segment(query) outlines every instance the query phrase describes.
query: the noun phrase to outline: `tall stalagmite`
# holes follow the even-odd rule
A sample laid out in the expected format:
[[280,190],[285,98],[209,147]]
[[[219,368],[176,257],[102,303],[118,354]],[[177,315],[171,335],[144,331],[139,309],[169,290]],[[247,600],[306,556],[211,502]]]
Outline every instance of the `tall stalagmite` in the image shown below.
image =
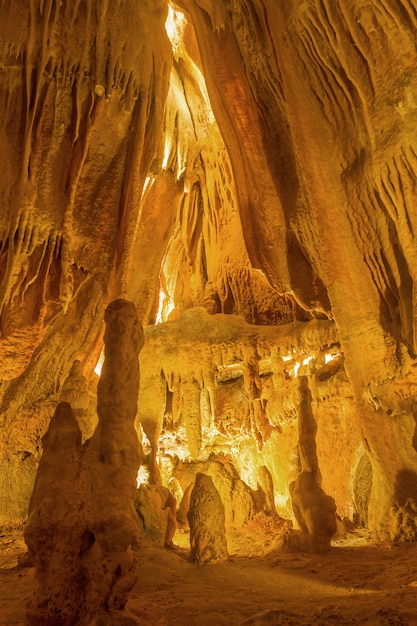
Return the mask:
[[213,564],[222,562],[228,558],[225,525],[225,508],[210,476],[201,473],[197,473],[194,489],[191,494],[190,507],[188,514],[190,529],[191,559],[198,564]]
[[30,624],[42,626],[57,624],[64,626],[93,623],[99,616],[102,624],[118,624],[117,611],[125,607],[129,592],[137,580],[136,561],[132,548],[137,539],[138,523],[134,505],[137,472],[140,465],[140,446],[134,426],[137,407],[139,376],[138,354],[142,344],[142,336],[134,305],[126,300],[115,300],[106,308],[105,358],[99,386],[97,407],[99,423],[92,437],[81,446],[81,432],[70,405],[66,403],[59,404],[52,419],[47,433],[43,440],[43,452],[30,505],[25,537],[35,567],[36,577],[36,589],[33,604],[29,612]]
[[290,490],[295,517],[301,531],[301,537],[300,546],[311,549],[316,552],[327,552],[330,548],[330,542],[337,529],[336,518],[336,507],[334,499],[330,496],[326,495],[322,488],[322,480],[317,455],[316,439],[317,427],[312,410],[312,396],[308,384],[308,377],[304,375],[299,377],[298,428],[299,433],[298,450],[301,470],[295,481],[290,486]]

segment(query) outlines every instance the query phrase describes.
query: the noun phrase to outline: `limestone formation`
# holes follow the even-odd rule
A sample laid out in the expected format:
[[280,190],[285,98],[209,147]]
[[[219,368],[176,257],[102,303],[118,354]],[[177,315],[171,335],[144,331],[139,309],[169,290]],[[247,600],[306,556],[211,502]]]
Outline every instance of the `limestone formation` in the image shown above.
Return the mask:
[[186,532],[190,532],[190,528],[187,515],[190,507],[191,497],[192,492],[194,487],[194,481],[188,484],[185,490],[182,498],[177,510],[176,517],[179,528]]
[[[1,0],[0,15],[0,525],[23,525],[41,456],[30,515],[32,519],[46,467],[58,463],[50,450],[42,455],[41,439],[62,438],[70,459],[80,457],[78,474],[69,461],[67,494],[58,492],[72,519],[80,495],[68,478],[75,471],[82,494],[93,472],[95,505],[88,503],[82,515],[119,527],[117,500],[100,496],[106,485],[126,485],[126,502],[132,502],[139,447],[134,432],[124,421],[107,433],[121,406],[105,368],[100,378],[96,368],[103,350],[104,312],[109,303],[123,298],[134,304],[146,340],[140,356],[142,385],[126,406],[144,450],[152,491],[169,488],[161,459],[176,459],[172,474],[186,495],[176,516],[186,530],[187,488],[211,463],[230,471],[223,482],[227,525],[235,518],[243,529],[260,507],[302,526],[302,535],[321,549],[330,545],[335,515],[369,532],[374,540],[408,542],[417,540],[417,301],[416,192],[417,14],[412,0],[113,0],[30,0]],[[75,541],[84,546],[90,579],[106,551],[106,530],[86,528]],[[130,529],[119,548],[123,555],[134,534],[134,508],[129,505],[125,520]],[[125,395],[131,382],[120,362],[114,373]],[[126,592],[115,590],[108,603],[123,604]],[[129,551],[121,569],[129,579],[133,557]],[[98,395],[98,425],[94,435],[93,406]],[[102,591],[89,589],[92,606]],[[235,503],[225,487],[233,483]],[[80,445],[74,415],[83,434]]]
[[69,403],[60,403],[52,417],[48,431],[42,441],[43,453],[39,466],[29,507],[29,516],[25,531],[25,537],[31,559],[35,567],[36,577],[36,589],[32,607],[29,613],[29,623],[35,625],[53,623],[54,619],[64,624],[73,624],[80,620],[87,610],[84,588],[87,583],[84,563],[80,553],[90,548],[94,536],[89,530],[84,516],[79,510],[79,481],[81,442],[81,431]]
[[[97,407],[99,422],[93,436],[81,446],[81,430],[70,405],[64,401],[58,405],[43,441],[43,451],[29,508],[29,516],[25,531],[25,538],[35,567],[36,583],[35,597],[29,612],[29,622],[34,625],[49,624],[88,624],[97,612],[105,615],[124,608],[130,590],[136,582],[136,560],[132,549],[137,540],[138,522],[133,502],[140,459],[140,450],[134,423],[136,413],[139,377],[138,353],[141,346],[141,331],[133,304],[124,300],[116,300],[106,308],[105,358],[99,386]],[[117,612],[112,621],[117,624]]]
[[225,525],[225,513],[224,506],[211,477],[198,472],[191,496],[188,517],[190,529],[191,560],[198,564],[213,564],[222,562],[228,558]]
[[262,493],[264,501],[264,507],[266,511],[270,512],[274,512],[276,508],[274,500],[274,487],[272,475],[267,467],[264,465],[259,467],[258,474],[258,490]]
[[255,513],[255,504],[251,489],[241,479],[237,470],[231,462],[223,463],[217,461],[210,463],[206,473],[212,478],[214,486],[219,494],[225,510],[225,522],[226,528],[241,528],[246,523],[252,519]]
[[172,540],[177,529],[176,510],[176,502],[168,489],[158,485],[146,485],[142,484],[137,491],[135,498],[135,507],[139,520],[139,539],[159,547],[168,547],[172,545]]
[[310,548],[318,552],[325,552],[329,550],[331,538],[337,531],[336,518],[336,507],[334,499],[326,494],[322,488],[322,481],[318,461],[316,447],[316,434],[317,428],[312,409],[312,398],[308,383],[307,376],[299,376],[299,391],[300,395],[298,417],[299,429],[299,441],[298,445],[300,460],[301,472],[290,486],[290,491],[295,516],[301,531],[301,538],[290,534],[289,543],[293,546],[298,545],[303,548]]
[[93,407],[92,405],[97,396],[90,391],[88,383],[82,371],[82,363],[76,359],[73,364],[68,376],[64,383],[60,397],[60,402],[66,402],[70,404],[81,430],[83,441],[91,437],[97,424],[97,417],[95,403]]

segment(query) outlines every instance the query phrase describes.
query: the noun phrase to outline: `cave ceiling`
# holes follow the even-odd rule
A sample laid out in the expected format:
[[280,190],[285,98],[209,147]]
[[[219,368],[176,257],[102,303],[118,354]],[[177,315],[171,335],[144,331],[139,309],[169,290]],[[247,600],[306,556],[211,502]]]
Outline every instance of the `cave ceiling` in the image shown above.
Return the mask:
[[[372,519],[377,529],[396,496],[395,485],[401,470],[417,476],[415,390],[417,245],[416,232],[417,11],[409,0],[179,0],[176,4],[160,0],[80,0],[76,2],[2,0],[0,9],[0,386],[2,498],[16,488],[22,501],[8,515],[18,517],[30,487],[13,487],[23,474],[30,476],[40,455],[40,443],[58,399],[66,394],[80,414],[94,403],[95,367],[102,351],[105,306],[118,297],[134,302],[146,339],[141,358],[143,386],[139,398],[139,418],[154,451],[163,430],[167,396],[192,408],[183,411],[184,441],[195,460],[213,438],[222,437],[221,449],[254,445],[286,494],[288,480],[265,447],[278,440],[297,407],[296,370],[284,367],[283,357],[309,370],[319,424],[329,416],[328,434],[341,419],[339,435],[318,434],[323,457],[330,465],[331,447],[340,439],[341,466],[346,478],[337,495],[347,516],[353,515],[348,493],[352,469],[365,448],[375,471],[371,497],[383,503]],[[281,439],[285,457],[298,442],[292,435]],[[400,501],[417,496],[407,477]],[[330,470],[324,472],[327,489],[339,489]],[[201,410],[203,388],[209,409]]]

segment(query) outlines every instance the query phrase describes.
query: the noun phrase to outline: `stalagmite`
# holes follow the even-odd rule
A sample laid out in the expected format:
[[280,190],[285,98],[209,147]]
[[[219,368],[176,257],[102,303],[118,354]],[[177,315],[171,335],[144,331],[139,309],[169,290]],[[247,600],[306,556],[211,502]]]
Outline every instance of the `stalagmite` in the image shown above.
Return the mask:
[[82,618],[88,610],[84,593],[84,587],[86,583],[84,565],[80,553],[89,548],[94,536],[88,529],[84,515],[77,510],[79,501],[79,479],[81,444],[81,431],[69,403],[60,403],[52,417],[48,431],[43,440],[43,453],[39,466],[29,507],[29,516],[25,531],[25,538],[36,573],[36,587],[33,603],[29,610],[29,623],[34,625],[52,624],[54,619],[64,624],[73,624]]
[[316,433],[317,427],[311,405],[311,394],[306,376],[300,376],[299,381],[299,405],[298,409],[299,437],[298,449],[300,458],[301,472],[290,486],[293,507],[295,516],[301,531],[301,535],[289,534],[289,545],[298,546],[302,549],[311,549],[316,552],[325,552],[329,550],[331,538],[337,530],[336,519],[336,506],[333,498],[325,493],[321,486],[321,478],[316,449]]
[[[340,545],[353,540],[398,543],[405,552],[417,539],[417,135],[417,9],[410,0],[0,0],[0,537],[24,529],[36,572],[36,592],[29,617],[34,624],[50,620],[110,622],[130,618],[122,607],[134,597],[143,621],[174,623],[180,602],[151,600],[161,615],[129,590],[135,583],[135,545],[158,564],[192,552],[196,561],[247,555],[305,563],[316,560],[315,552],[330,551],[321,561],[338,561]],[[244,601],[230,623],[252,623]],[[325,614],[298,616],[294,623],[329,622]],[[416,616],[380,616],[368,622],[411,621]],[[236,565],[230,561],[202,572],[209,577]],[[141,326],[145,342],[140,352],[141,386],[136,387]],[[348,601],[349,586],[338,587],[338,599]],[[275,553],[280,549],[306,550],[309,554]],[[267,612],[259,620],[279,621],[277,614]],[[143,591],[150,579],[146,576],[134,589]]]
[[43,452],[30,505],[25,537],[35,568],[37,585],[33,603],[29,611],[29,622],[34,625],[58,624],[67,625],[89,623],[97,614],[102,614],[102,623],[118,624],[117,611],[125,607],[129,592],[136,581],[136,562],[132,548],[138,536],[138,522],[133,502],[140,459],[139,441],[133,425],[136,413],[139,377],[138,355],[142,339],[134,305],[124,300],[116,300],[106,308],[105,358],[99,386],[97,407],[99,422],[93,436],[81,446],[81,431],[70,405],[64,402],[58,405],[43,442]]
[[225,522],[226,528],[240,528],[246,523],[251,520],[255,513],[255,505],[253,496],[251,490],[241,479],[236,469],[232,463],[223,463],[214,461],[210,463],[207,469],[207,473],[211,478],[224,506],[225,512]]
[[135,508],[139,518],[139,539],[160,547],[170,547],[177,527],[176,514],[176,502],[168,489],[158,485],[140,485],[135,498]]
[[225,528],[225,513],[224,506],[211,478],[203,473],[197,473],[196,480],[191,496],[188,518],[190,529],[191,559],[198,564],[213,564],[222,562],[228,558]]

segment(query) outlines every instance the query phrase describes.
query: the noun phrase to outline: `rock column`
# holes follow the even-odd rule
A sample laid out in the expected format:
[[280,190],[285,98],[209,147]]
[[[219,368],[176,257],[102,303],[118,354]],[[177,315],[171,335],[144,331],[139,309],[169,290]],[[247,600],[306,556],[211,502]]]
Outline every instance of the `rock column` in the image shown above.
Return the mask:
[[311,394],[306,376],[299,376],[299,404],[298,408],[299,440],[298,444],[301,467],[301,472],[296,479],[290,486],[294,514],[301,530],[301,534],[290,535],[290,543],[294,546],[318,552],[329,551],[331,538],[336,531],[336,506],[333,498],[325,493],[321,486],[321,477],[318,462],[315,437],[317,428],[311,406]]
[[31,501],[25,538],[35,566],[36,582],[35,598],[29,611],[29,623],[33,626],[89,624],[119,624],[119,610],[125,607],[129,593],[137,579],[135,558],[132,548],[138,533],[137,517],[134,506],[137,473],[140,463],[140,446],[134,426],[136,413],[139,382],[138,354],[142,343],[141,332],[134,305],[126,300],[115,300],[106,309],[105,359],[98,389],[98,425],[92,437],[82,447],[80,430],[69,403],[61,403],[57,408],[44,441],[44,448]]
[[191,560],[198,564],[213,564],[225,561],[228,557],[225,524],[225,509],[219,494],[216,489],[211,477],[201,473],[197,473],[194,489],[191,494],[190,508],[188,514],[190,530]]

